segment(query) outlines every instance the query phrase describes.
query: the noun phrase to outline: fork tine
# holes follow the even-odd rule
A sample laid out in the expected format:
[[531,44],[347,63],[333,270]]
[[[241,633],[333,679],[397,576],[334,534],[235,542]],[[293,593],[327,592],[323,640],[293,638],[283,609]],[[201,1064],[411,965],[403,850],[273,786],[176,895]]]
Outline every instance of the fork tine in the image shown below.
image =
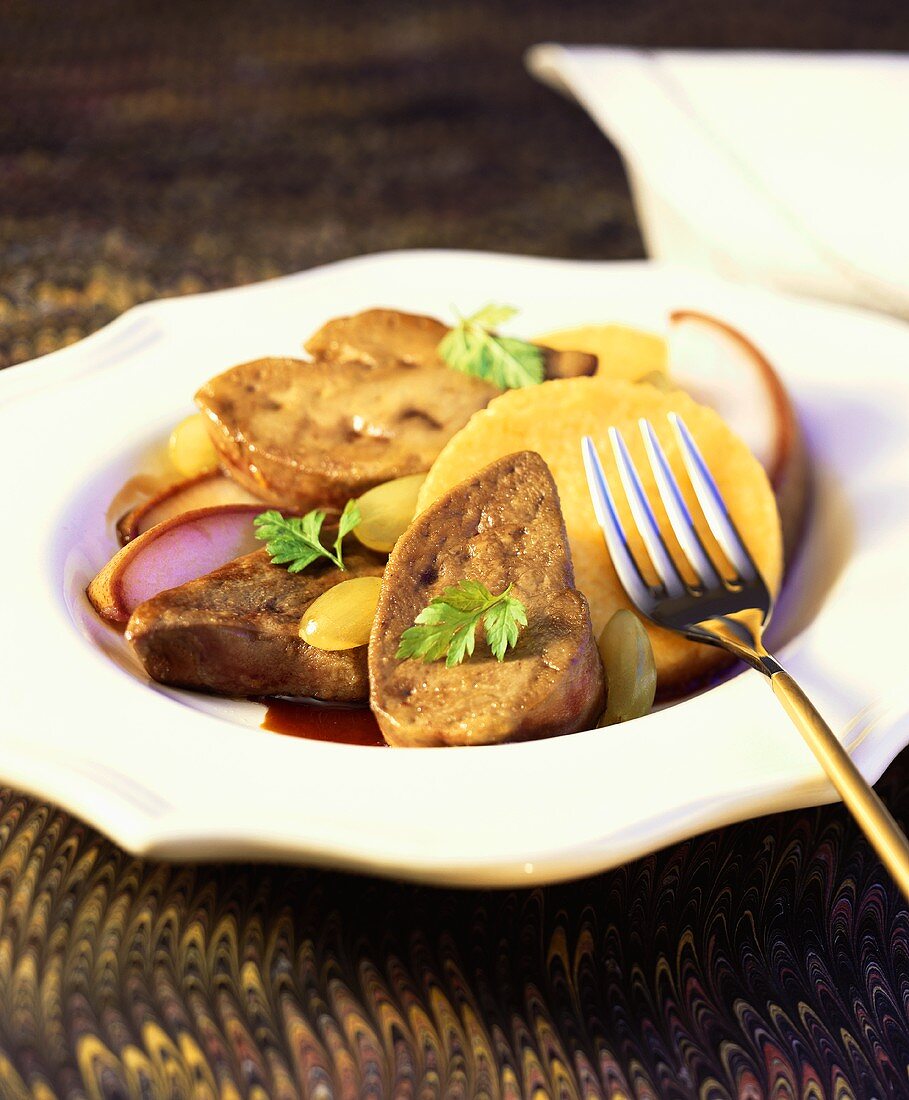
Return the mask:
[[621,434],[616,428],[610,427],[608,432],[622,483],[638,529],[653,564],[668,596],[673,597],[684,595],[687,591],[683,580],[665,542],[649,501]]
[[722,586],[722,580],[696,529],[688,506],[681,492],[679,485],[652,425],[646,418],[641,418],[638,423],[660,495],[673,530],[684,553],[700,584],[709,587]]
[[684,421],[675,412],[669,412],[669,418],[679,442],[688,475],[705,516],[709,528],[741,579],[747,581],[758,576],[757,568],[729,514],[728,510],[711,473]]
[[592,439],[585,435],[582,440],[582,454],[588,485],[597,519],[603,532],[609,553],[620,581],[631,599],[646,614],[653,602],[653,595],[629,547],[618,514],[612,494],[607,483],[602,464]]

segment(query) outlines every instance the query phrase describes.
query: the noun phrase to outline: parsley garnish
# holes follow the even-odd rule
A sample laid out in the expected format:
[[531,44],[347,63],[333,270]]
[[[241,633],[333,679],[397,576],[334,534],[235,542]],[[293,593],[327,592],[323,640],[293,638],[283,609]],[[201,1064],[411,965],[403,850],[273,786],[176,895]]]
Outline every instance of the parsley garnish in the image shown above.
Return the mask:
[[275,510],[266,511],[254,518],[255,537],[264,540],[273,564],[286,565],[291,573],[298,573],[320,557],[326,557],[341,570],[345,569],[342,556],[342,539],[361,521],[359,506],[355,500],[349,500],[345,506],[338,523],[338,532],[332,550],[322,544],[320,536],[326,513],[320,510],[314,510],[301,517],[285,517]]
[[516,645],[520,627],[527,625],[526,609],[521,601],[510,595],[511,585],[496,597],[480,582],[465,579],[457,585],[448,587],[441,596],[434,597],[417,616],[414,625],[403,632],[396,656],[400,660],[411,656],[429,663],[445,656],[447,668],[456,665],[474,653],[476,628],[482,620],[488,645],[498,661],[502,661],[508,648]]
[[491,382],[502,389],[520,388],[541,383],[544,378],[544,362],[543,351],[539,346],[514,338],[497,335],[493,329],[516,314],[517,310],[508,306],[490,304],[468,317],[459,319],[458,324],[447,333],[438,346],[438,353],[450,367]]

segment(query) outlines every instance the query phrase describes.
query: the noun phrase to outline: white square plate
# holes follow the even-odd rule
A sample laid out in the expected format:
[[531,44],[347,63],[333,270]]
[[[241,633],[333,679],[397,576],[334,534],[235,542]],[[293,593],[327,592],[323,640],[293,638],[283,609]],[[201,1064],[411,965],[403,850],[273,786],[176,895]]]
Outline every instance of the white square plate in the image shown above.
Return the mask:
[[909,327],[855,311],[797,301],[646,263],[586,263],[464,253],[406,252],[365,257],[251,287],[143,305],[78,345],[0,374],[6,537],[0,552],[4,589],[0,638],[0,778],[60,803],[138,854],[161,858],[295,860],[445,883],[501,885],[555,880],[600,870],[702,830],[759,814],[831,799],[823,774],[757,673],[745,672],[710,691],[626,725],[538,742],[493,747],[395,751],[303,741],[263,732],[260,707],[150,685],[118,635],[97,622],[84,597],[85,585],[116,548],[107,512],[111,499],[173,423],[191,411],[191,395],[203,380],[235,363],[263,355],[299,355],[302,340],[328,317],[380,304],[444,316],[453,302],[466,311],[494,299],[520,307],[522,332],[535,333],[585,322],[614,320],[660,329],[670,308],[713,312],[745,332],[769,356],[790,388],[803,423],[817,478],[816,501],[808,535],[775,626],[782,657],[851,748],[864,775],[873,781],[909,739],[904,626],[909,620]]

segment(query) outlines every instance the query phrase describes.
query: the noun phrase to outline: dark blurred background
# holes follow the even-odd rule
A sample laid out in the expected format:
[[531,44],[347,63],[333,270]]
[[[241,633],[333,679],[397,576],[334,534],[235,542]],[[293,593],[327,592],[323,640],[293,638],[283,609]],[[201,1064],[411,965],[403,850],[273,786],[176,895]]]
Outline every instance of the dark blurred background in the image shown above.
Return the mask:
[[660,46],[909,49],[909,5],[903,0],[844,2],[641,0],[498,0],[282,2],[76,0],[70,4],[0,0],[0,367],[30,358],[80,338],[140,300],[253,281],[359,253],[399,247],[448,246],[579,257],[637,258],[643,251],[619,158],[581,111],[531,80],[521,64],[525,47],[542,40]]

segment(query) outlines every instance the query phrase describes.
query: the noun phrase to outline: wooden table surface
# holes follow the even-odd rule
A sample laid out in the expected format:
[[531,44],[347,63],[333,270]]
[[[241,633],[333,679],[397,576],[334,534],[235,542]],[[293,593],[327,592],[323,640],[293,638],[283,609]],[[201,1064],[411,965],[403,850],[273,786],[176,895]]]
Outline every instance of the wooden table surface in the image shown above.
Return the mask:
[[[0,795],[0,1097],[591,1096],[879,1097],[909,1095],[909,912],[841,807],[777,815],[702,836],[601,876],[550,889],[454,892],[288,867],[163,865],[137,861],[73,817],[8,790]],[[663,45],[907,48],[909,8],[887,2],[726,4],[640,0],[574,3],[465,0],[459,3],[128,2],[89,0],[65,8],[10,2],[0,5],[0,366],[21,361],[81,338],[138,301],[261,279],[361,252],[413,246],[455,246],[573,257],[639,257],[643,251],[619,158],[582,114],[523,74],[523,48],[543,39]],[[903,825],[909,824],[909,754],[900,756],[878,786]]]

